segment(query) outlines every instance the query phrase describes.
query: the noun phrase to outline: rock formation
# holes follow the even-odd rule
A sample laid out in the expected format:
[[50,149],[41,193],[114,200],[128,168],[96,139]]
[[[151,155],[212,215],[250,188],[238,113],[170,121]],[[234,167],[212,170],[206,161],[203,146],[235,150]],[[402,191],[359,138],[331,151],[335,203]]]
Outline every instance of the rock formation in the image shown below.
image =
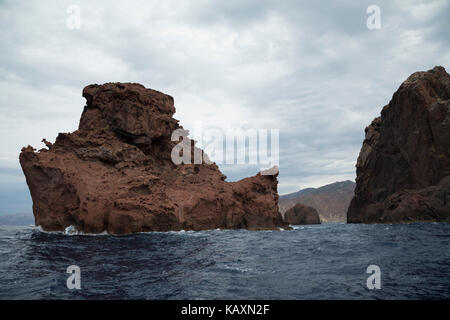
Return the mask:
[[[22,149],[20,160],[33,201],[33,210],[36,224],[49,231],[62,230],[71,225],[79,231],[92,233],[107,232],[117,234],[151,231],[193,230],[224,228],[273,229],[286,226],[278,210],[277,175],[258,175],[235,182],[226,182],[225,177],[214,163],[188,164],[175,165],[171,159],[172,149],[181,141],[171,141],[173,131],[182,128],[172,116],[175,111],[173,97],[146,88],[139,84],[121,83],[108,83],[103,85],[90,85],[84,88],[83,95],[87,102],[81,117],[78,130],[72,133],[60,133],[53,144],[43,139],[47,147],[38,151],[29,146]],[[193,148],[192,155],[202,153],[193,140],[188,140],[186,130],[184,137]]]
[[284,220],[288,223],[293,225],[314,224],[321,224],[320,219],[317,210],[311,207],[305,206],[301,204],[297,204],[285,212],[284,216]]
[[348,212],[348,222],[359,223],[396,223],[414,221],[450,221],[450,77],[443,67],[436,67],[426,72],[416,72],[407,79],[394,94],[391,101],[381,112],[381,116],[373,120],[370,126],[366,128],[366,136],[356,164],[357,172],[355,195],[351,202]]
[[280,196],[279,203],[279,207],[282,215],[289,209],[298,203],[315,208],[318,211],[321,222],[346,222],[348,208],[351,200],[354,194],[355,183],[348,180],[346,181],[337,182],[317,188],[309,188],[303,189],[297,192]]

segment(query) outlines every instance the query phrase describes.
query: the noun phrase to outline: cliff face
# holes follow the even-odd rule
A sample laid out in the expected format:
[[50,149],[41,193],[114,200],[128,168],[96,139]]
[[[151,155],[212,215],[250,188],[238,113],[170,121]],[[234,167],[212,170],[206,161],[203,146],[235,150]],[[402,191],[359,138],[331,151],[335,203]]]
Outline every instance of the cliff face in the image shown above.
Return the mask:
[[284,220],[290,224],[296,225],[311,224],[321,224],[320,219],[317,210],[311,207],[305,206],[301,204],[296,204],[295,206],[286,211],[284,216]]
[[[62,230],[73,225],[77,230],[92,233],[106,231],[116,234],[150,231],[193,230],[225,228],[272,229],[286,226],[278,210],[277,175],[259,175],[236,182],[225,182],[225,177],[214,163],[175,165],[171,159],[172,148],[180,141],[171,141],[172,131],[182,128],[172,116],[175,111],[173,98],[138,84],[122,83],[110,83],[102,85],[91,85],[84,88],[83,95],[87,102],[81,117],[78,130],[72,133],[60,133],[53,144],[43,140],[48,148],[37,151],[30,146],[22,149],[20,160],[33,201],[33,210],[36,224],[49,231]],[[194,147],[191,156],[203,151]],[[193,147],[195,142],[187,140]]]
[[322,222],[346,222],[347,212],[350,202],[354,194],[355,183],[351,181],[343,181],[341,182],[337,182],[317,188],[311,188],[303,189],[297,192],[281,196],[279,200],[279,207],[282,214],[283,214],[298,203],[315,208],[318,212]]
[[436,67],[426,72],[416,72],[407,79],[394,94],[390,103],[381,110],[381,116],[373,120],[370,126],[366,127],[366,136],[356,164],[357,172],[355,195],[351,202],[347,216],[348,222],[381,223],[390,223],[414,221],[450,221],[450,77],[442,67]]

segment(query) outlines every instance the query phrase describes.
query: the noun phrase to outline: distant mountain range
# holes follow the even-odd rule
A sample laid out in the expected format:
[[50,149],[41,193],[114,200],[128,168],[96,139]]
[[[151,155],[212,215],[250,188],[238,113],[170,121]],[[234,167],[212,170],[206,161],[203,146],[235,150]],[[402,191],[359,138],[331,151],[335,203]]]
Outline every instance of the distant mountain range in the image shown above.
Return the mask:
[[29,213],[16,213],[18,214],[14,214],[0,215],[0,225],[34,225],[35,223],[33,214]]
[[347,180],[348,181],[337,182],[317,188],[308,188],[292,193],[280,196],[279,201],[279,207],[283,216],[286,211],[298,203],[315,208],[318,212],[322,222],[346,222],[346,214],[351,200],[354,194],[354,190],[356,185],[354,182]]

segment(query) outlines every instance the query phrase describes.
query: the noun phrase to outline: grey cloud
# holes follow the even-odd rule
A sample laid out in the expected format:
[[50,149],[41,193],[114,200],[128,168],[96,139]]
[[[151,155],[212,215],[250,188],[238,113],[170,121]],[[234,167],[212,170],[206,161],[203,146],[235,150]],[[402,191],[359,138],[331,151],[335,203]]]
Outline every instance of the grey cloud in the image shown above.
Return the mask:
[[[280,193],[292,192],[304,187],[315,186],[355,177],[354,165],[364,136],[364,129],[389,101],[393,93],[410,73],[440,65],[450,68],[450,42],[448,37],[450,6],[446,1],[376,1],[381,10],[382,30],[371,31],[366,28],[366,9],[373,1],[280,1],[268,0],[228,1],[120,1],[75,1],[60,1],[45,6],[39,1],[4,1],[0,3],[0,104],[0,168],[17,171],[12,175],[0,170],[0,208],[19,212],[5,203],[11,193],[29,199],[17,159],[22,146],[30,144],[40,149],[42,137],[53,140],[59,131],[70,131],[76,128],[84,102],[80,92],[86,84],[114,81],[138,82],[174,96],[177,110],[176,116],[186,128],[192,128],[194,121],[201,119],[205,124],[229,127],[280,128]],[[80,30],[67,30],[66,25],[66,7],[77,3],[81,9],[82,26]],[[249,166],[221,166],[230,181],[256,174],[257,167]]]

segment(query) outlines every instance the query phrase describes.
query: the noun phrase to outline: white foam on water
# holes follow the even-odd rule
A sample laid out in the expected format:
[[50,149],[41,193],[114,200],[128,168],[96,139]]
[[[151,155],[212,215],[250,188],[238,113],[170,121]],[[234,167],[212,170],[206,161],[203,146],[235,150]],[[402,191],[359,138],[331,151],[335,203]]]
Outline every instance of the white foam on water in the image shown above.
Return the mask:
[[224,264],[224,268],[228,270],[237,271],[243,273],[244,273],[252,271],[252,269],[248,268],[243,268],[231,266],[225,265]]
[[82,231],[77,230],[75,226],[71,225],[71,226],[66,227],[64,231],[47,231],[43,229],[40,225],[36,226],[32,227],[37,231],[44,233],[53,234],[60,234],[70,236],[80,235],[87,236],[98,236],[111,235],[106,231],[104,231],[100,233],[86,233]]
[[[104,235],[119,236],[123,235],[109,234],[106,230],[100,233],[88,233],[78,230],[75,226],[71,225],[66,227],[64,231],[48,231],[44,230],[41,226],[30,225],[29,227],[34,229],[39,232],[53,234],[60,234],[70,236],[75,236],[79,235],[88,236],[100,236]],[[222,232],[236,229],[227,229],[215,228],[217,229],[197,230],[199,231],[191,230],[184,230],[184,229],[176,231],[175,230],[167,231],[147,231],[125,234],[122,236],[133,234],[169,234],[191,236],[197,236],[206,234],[208,232]],[[262,230],[258,232],[272,232],[275,230]],[[289,230],[282,228],[278,228],[279,231],[289,231]],[[250,231],[247,229],[238,229],[244,231]],[[298,229],[298,227],[293,227],[294,230]]]

